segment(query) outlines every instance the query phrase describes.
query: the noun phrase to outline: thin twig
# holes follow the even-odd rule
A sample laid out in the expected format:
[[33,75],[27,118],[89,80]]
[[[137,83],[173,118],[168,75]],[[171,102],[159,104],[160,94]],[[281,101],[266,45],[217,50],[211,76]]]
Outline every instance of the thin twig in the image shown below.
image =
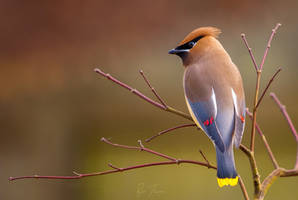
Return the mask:
[[99,74],[105,77],[113,82],[130,91],[134,94],[151,104],[161,109],[174,114],[182,117],[189,120],[193,121],[192,117],[189,115],[185,113],[167,105],[165,106],[151,99],[142,93],[128,85],[120,81],[109,74],[107,74],[101,71],[100,69],[96,68],[95,67],[94,71]]
[[73,171],[73,175],[74,174],[78,176],[82,175],[80,174],[75,171]]
[[239,181],[239,185],[243,194],[243,195],[245,199],[245,200],[249,200],[249,197],[244,183],[240,175],[238,175]]
[[[266,59],[268,52],[269,49],[271,45],[271,42],[280,24],[277,24],[273,30],[271,35],[268,41],[261,64],[258,68],[256,61],[253,55],[251,48],[250,48],[246,39],[245,34],[241,34],[241,36],[248,50],[254,65],[256,72],[257,78],[256,82],[255,95],[253,105],[252,127],[251,131],[250,150],[250,154],[247,154],[249,158],[251,167],[253,174],[254,186],[255,192],[254,190],[255,197],[258,195],[261,189],[261,184],[260,177],[256,161],[254,155],[255,139],[256,125],[257,111],[258,105],[260,101],[258,100],[259,96],[260,88],[261,75],[264,63]],[[266,88],[265,90],[264,94],[265,96]],[[263,97],[259,98],[262,100]]]
[[205,155],[204,154],[200,149],[199,151],[201,155],[205,161],[205,162],[209,164],[209,162]]
[[298,169],[295,169],[287,170],[283,168],[278,168],[274,170],[273,170],[264,180],[262,184],[260,192],[257,197],[258,197],[259,200],[262,200],[266,194],[268,190],[274,182],[278,177],[285,177],[298,176]]
[[295,128],[291,119],[286,110],[285,104],[284,106],[279,100],[275,94],[276,93],[270,93],[270,95],[279,107],[289,126],[294,137],[296,141],[297,145],[296,160],[294,169],[298,169],[298,134]]
[[249,160],[253,176],[254,190],[255,188],[255,195],[257,195],[259,193],[261,185],[260,176],[257,166],[254,154],[255,153],[248,148],[242,144],[240,144],[240,150],[244,152],[247,156]]
[[140,146],[140,150],[143,151],[145,149],[144,145],[143,145],[141,140],[138,140],[139,146]]
[[121,168],[116,167],[111,164],[107,164],[114,170],[109,170],[100,172],[81,174],[82,173],[72,172],[76,175],[74,176],[42,176],[36,175],[30,176],[10,177],[9,180],[11,181],[21,179],[80,179],[86,177],[102,175],[113,173],[121,172],[139,168],[140,168],[163,165],[169,165],[185,163],[194,164],[202,166],[213,169],[217,169],[216,166],[211,165],[210,163],[190,160],[181,159],[177,159],[144,147],[140,140],[138,142],[140,146],[132,146],[124,145],[113,143],[106,139],[107,138],[102,138],[101,141],[113,146],[122,148],[127,149],[131,149],[145,151],[152,154],[168,159],[170,161],[158,162],[150,163]]
[[257,107],[256,107],[257,105],[259,93],[260,85],[261,75],[261,71],[259,70],[257,70],[257,77],[256,84],[255,95],[254,102],[253,113],[252,126],[251,133],[250,150],[253,151],[254,151],[255,137],[255,128],[257,112]]
[[269,188],[273,183],[276,179],[277,178],[279,177],[282,170],[279,168],[274,170],[264,179],[264,180],[261,187],[260,193],[258,195],[258,199],[260,200],[264,199],[265,196]]
[[253,180],[255,192],[255,195],[258,194],[261,186],[260,176],[258,170],[256,163],[255,156],[254,157],[254,152],[252,151],[244,145],[242,144],[240,144],[239,149],[244,152],[248,158],[250,163],[251,168],[253,176]]
[[138,142],[140,146],[139,147],[137,146],[132,146],[124,145],[113,143],[105,138],[103,138],[105,137],[101,138],[101,142],[102,141],[113,146],[127,149],[133,149],[147,152],[153,154],[154,154],[167,159],[170,160],[177,162],[177,159],[174,158],[158,152],[156,152],[148,148],[145,148],[140,141],[139,139]]
[[82,174],[76,173],[78,175],[74,176],[42,176],[36,175],[30,176],[10,177],[9,180],[12,181],[22,179],[80,179],[86,177],[102,175],[120,172],[122,172],[139,168],[143,168],[147,167],[165,165],[169,165],[185,163],[193,164],[207,167],[208,168],[216,169],[216,167],[214,166],[210,166],[207,164],[202,162],[190,160],[179,159],[179,161],[177,158],[177,161],[169,161],[150,163],[132,166],[124,168],[121,168],[110,170],[99,172]]
[[278,168],[274,170],[264,179],[264,180],[262,184],[261,190],[258,196],[259,199],[262,200],[267,192],[268,190],[274,182],[278,177],[285,177],[298,176],[298,169],[295,169],[287,170],[283,168]]
[[119,171],[122,171],[122,168],[119,168],[115,166],[110,163],[108,163],[108,166]]
[[[256,129],[259,134],[260,135],[263,142],[267,150],[269,156],[275,168],[275,169],[279,168],[278,162],[277,162],[273,153],[269,145],[265,136],[259,126],[257,122],[256,125]],[[253,116],[251,112],[250,113],[247,107],[246,112],[247,114],[251,120]]]
[[291,130],[293,135],[295,138],[296,142],[298,142],[298,134],[295,128],[291,119],[286,110],[285,104],[284,106],[279,100],[275,94],[275,93],[271,92],[273,93],[270,93],[270,95],[272,98],[276,103],[279,107],[287,122]]
[[242,33],[241,36],[248,50],[254,65],[256,71],[258,71],[258,67],[256,63],[256,61],[252,52],[252,49],[250,48],[245,35],[246,34]]
[[286,120],[288,123],[293,135],[295,138],[297,144],[296,161],[294,168],[289,170],[284,169],[279,167],[272,171],[264,180],[261,186],[261,189],[259,193],[256,197],[260,200],[262,200],[266,194],[268,190],[271,186],[274,181],[279,177],[285,177],[294,176],[298,176],[298,135],[296,130],[288,114],[284,105],[282,104],[274,93],[270,93],[270,95],[279,107]]
[[113,82],[130,91],[141,98],[153,105],[161,109],[167,109],[163,105],[151,99],[140,92],[138,90],[134,89],[128,85],[118,80],[109,74],[107,74],[101,71],[101,70],[97,68],[93,70],[95,71],[95,72],[105,77]]
[[268,83],[266,87],[262,93],[260,98],[259,99],[257,104],[256,107],[257,108],[260,104],[262,100],[270,86],[273,81],[277,75],[277,74],[283,69],[279,68],[278,69],[274,74]]
[[280,176],[281,177],[287,177],[298,176],[298,169],[296,168],[297,169],[284,170],[286,169],[283,170]]
[[151,90],[162,105],[166,108],[167,108],[167,106],[165,102],[160,96],[155,89],[156,88],[153,88],[149,81],[146,77],[143,71],[144,70],[140,70],[139,72],[143,78],[145,82],[146,82],[148,86]]
[[181,125],[167,129],[162,131],[157,134],[152,136],[144,141],[149,142],[157,137],[169,132],[173,131],[174,130],[187,127],[196,126],[198,125],[195,124],[185,124]]
[[266,47],[262,61],[260,65],[260,68],[258,68],[262,71],[264,63],[266,59],[269,49],[271,46],[271,42],[273,38],[276,33],[277,29],[282,25],[279,23],[274,27],[276,28],[272,29],[272,32],[267,44],[267,47]]
[[244,152],[247,156],[248,157],[252,156],[251,155],[251,152],[248,147],[247,148],[244,144],[240,144],[239,149]]

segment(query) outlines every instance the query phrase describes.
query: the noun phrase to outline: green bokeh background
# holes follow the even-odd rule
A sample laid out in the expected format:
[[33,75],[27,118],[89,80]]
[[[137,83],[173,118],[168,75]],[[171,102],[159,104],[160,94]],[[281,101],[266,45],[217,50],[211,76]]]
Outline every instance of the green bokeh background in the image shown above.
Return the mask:
[[[0,135],[0,199],[12,200],[17,199],[43,200],[62,199],[122,199],[153,200],[176,199],[241,199],[242,195],[239,187],[226,187],[219,190],[216,180],[216,172],[199,166],[183,164],[176,166],[161,166],[78,180],[24,180],[9,182],[7,177],[38,174],[43,175],[70,175],[73,170],[83,173],[108,170],[107,162],[119,167],[164,160],[146,153],[120,149],[101,143],[99,139],[103,137],[111,138],[113,142],[130,145],[137,145],[137,139],[143,140],[162,130],[187,122],[183,119],[155,108],[93,72],[93,68],[98,67],[152,97],[152,95],[137,71],[142,68],[154,86],[168,104],[186,112],[182,87],[182,78],[183,70],[179,58],[167,54],[185,35],[195,28],[209,25],[218,27],[222,29],[220,40],[241,72],[245,86],[247,105],[251,108],[255,79],[255,73],[248,53],[240,37],[240,33],[245,33],[259,63],[268,38],[277,21],[283,24],[273,41],[264,69],[262,82],[264,86],[278,67],[283,67],[282,71],[270,89],[276,93],[287,109],[295,125],[298,121],[297,43],[298,27],[297,1],[238,1],[234,0],[218,1],[203,1],[199,0],[181,1],[176,0],[146,1],[65,1],[7,1],[3,0],[0,7],[1,36],[0,41]],[[258,120],[281,166],[291,168],[295,161],[296,144],[285,121],[274,103],[267,94],[259,110]],[[185,128],[159,138],[146,146],[155,150],[177,158],[202,160],[198,150],[202,150],[211,162],[215,165],[215,154],[212,144],[205,135],[193,128]],[[295,199],[298,182],[298,177],[277,179],[268,193],[267,199]],[[250,195],[253,188],[248,160],[241,151],[235,150],[236,164]],[[273,169],[260,138],[256,136],[256,156],[263,179]],[[243,143],[249,144],[250,123],[248,119]]]

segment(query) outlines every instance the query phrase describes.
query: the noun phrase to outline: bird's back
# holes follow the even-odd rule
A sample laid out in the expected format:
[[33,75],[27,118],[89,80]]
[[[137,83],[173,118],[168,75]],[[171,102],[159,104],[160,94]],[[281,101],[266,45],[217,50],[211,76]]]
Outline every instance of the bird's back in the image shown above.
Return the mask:
[[[198,60],[189,65],[185,68],[184,79],[184,88],[186,97],[192,102],[204,102],[209,100],[212,94],[212,90],[214,90],[216,99],[217,113],[216,119],[217,119],[218,128],[223,138],[225,144],[229,146],[234,129],[235,124],[234,121],[234,103],[232,94],[232,90],[239,95],[238,99],[244,99],[242,81],[238,70],[220,43],[214,38],[210,37],[208,41],[201,41],[207,43],[213,42],[212,47],[206,49],[197,58]],[[241,104],[237,102],[238,111],[240,110]],[[205,43],[201,43],[202,47]]]

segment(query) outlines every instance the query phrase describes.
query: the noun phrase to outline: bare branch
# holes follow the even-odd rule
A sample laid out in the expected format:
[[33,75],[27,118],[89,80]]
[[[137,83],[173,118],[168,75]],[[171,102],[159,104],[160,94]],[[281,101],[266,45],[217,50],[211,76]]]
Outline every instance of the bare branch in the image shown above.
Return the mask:
[[243,195],[245,199],[245,200],[249,200],[249,197],[244,183],[240,175],[238,175],[240,188],[241,188]]
[[244,152],[247,156],[247,157],[251,157],[251,153],[250,149],[243,144],[240,144],[239,149]]
[[277,75],[282,69],[281,68],[277,68],[279,69],[277,70],[269,81],[260,98],[258,101],[257,106],[256,104],[256,108],[259,106],[262,100],[270,86],[273,81]]
[[270,95],[279,107],[281,111],[289,125],[295,138],[297,144],[296,161],[295,165],[293,169],[287,170],[283,168],[277,168],[270,173],[264,180],[261,186],[261,189],[258,195],[257,196],[258,199],[263,199],[266,194],[266,193],[272,184],[276,179],[276,178],[281,177],[298,176],[298,135],[294,126],[288,114],[284,105],[282,104],[274,93],[270,93]]
[[258,198],[261,199],[263,199],[267,192],[269,188],[273,183],[276,179],[278,177],[279,177],[282,170],[279,168],[274,170],[264,179],[264,180],[261,187],[260,193],[258,194]]
[[261,72],[259,69],[257,72],[257,77],[255,93],[254,103],[253,112],[252,126],[251,133],[250,150],[253,151],[254,151],[255,137],[255,128],[257,112],[257,107],[256,107],[257,105],[259,93],[260,85],[261,76]]
[[144,70],[141,70],[139,71],[141,75],[147,84],[148,86],[151,90],[162,105],[166,108],[167,108],[167,106],[163,99],[160,97],[155,89],[155,88],[152,87],[149,81],[146,77],[143,71]]
[[264,180],[261,187],[260,193],[258,195],[258,199],[263,199],[266,194],[268,190],[274,182],[278,177],[285,177],[298,176],[298,169],[295,169],[287,170],[283,168],[278,168],[274,170],[273,170]]
[[167,159],[170,160],[177,162],[177,159],[174,158],[158,152],[156,152],[150,149],[144,147],[140,141],[141,140],[138,140],[140,147],[134,146],[130,146],[124,145],[113,143],[106,139],[107,138],[102,138],[101,141],[102,141],[113,146],[127,149],[133,149],[147,152]]
[[[257,131],[261,137],[266,148],[270,158],[273,164],[276,169],[280,167],[279,166],[271,149],[269,145],[265,136],[257,123],[256,123],[255,127],[256,126]],[[246,112],[252,121],[252,119],[253,115],[252,115],[251,111],[250,113],[247,107]]]
[[119,171],[123,171],[123,169],[121,168],[119,168],[115,166],[110,163],[108,163],[108,166]]
[[298,169],[298,135],[296,130],[293,124],[291,119],[286,110],[285,104],[284,106],[279,100],[275,94],[276,93],[270,93],[270,95],[279,107],[287,122],[289,126],[296,141],[297,145],[296,160],[294,169]]
[[102,138],[101,141],[102,141],[113,146],[122,148],[127,149],[131,149],[144,151],[167,159],[171,161],[157,162],[144,164],[132,166],[124,168],[120,168],[116,167],[111,164],[107,164],[114,170],[109,170],[100,172],[81,174],[83,173],[72,172],[76,175],[74,176],[42,176],[36,175],[30,176],[10,177],[9,180],[11,181],[21,179],[80,179],[86,177],[102,175],[126,171],[139,168],[143,168],[147,167],[163,165],[169,165],[185,163],[193,164],[203,166],[208,168],[217,169],[216,167],[212,165],[208,162],[204,162],[189,160],[181,159],[177,159],[144,147],[140,140],[138,141],[140,146],[140,147],[136,146],[132,146],[117,144],[111,142],[105,138]]
[[128,85],[120,81],[109,74],[107,74],[101,71],[100,69],[96,68],[95,67],[94,71],[99,74],[105,77],[113,82],[130,91],[134,94],[151,104],[161,109],[174,114],[182,117],[189,120],[193,121],[192,117],[189,115],[183,112],[173,108],[167,105],[165,106],[153,100],[146,96],[142,93]]
[[147,167],[163,165],[169,165],[185,163],[193,164],[207,167],[208,168],[216,169],[216,167],[214,166],[210,166],[205,163],[191,160],[186,160],[180,159],[176,161],[168,161],[151,163],[139,165],[132,166],[124,168],[121,168],[100,172],[81,174],[77,173],[77,175],[75,176],[42,176],[36,175],[30,176],[10,177],[9,180],[12,181],[22,179],[79,179],[92,176],[96,176],[114,173],[126,171],[135,169],[139,168],[143,168]]
[[242,33],[241,36],[248,50],[254,65],[256,71],[258,71],[258,66],[254,57],[253,52],[252,54],[252,49],[250,48],[245,35],[246,34]]
[[78,176],[82,175],[80,174],[75,171],[73,171],[73,175],[74,174]]
[[297,169],[286,170],[284,169],[281,174],[280,177],[285,177],[298,176],[298,169],[296,168]]
[[276,93],[271,92],[273,93],[270,93],[270,95],[279,107],[287,122],[288,123],[293,135],[295,138],[296,142],[298,142],[298,134],[293,124],[291,119],[286,110],[285,104],[284,106],[279,100],[275,94]]
[[141,140],[138,140],[139,146],[140,146],[140,150],[143,151],[145,149],[144,145],[143,145]]
[[[264,63],[266,58],[274,35],[275,35],[276,31],[281,24],[277,24],[273,30],[271,35],[268,41],[261,64],[258,68],[258,66],[252,52],[251,48],[250,48],[246,39],[245,34],[241,34],[241,36],[248,50],[254,65],[256,72],[257,77],[255,90],[255,94],[253,106],[252,123],[251,134],[250,147],[249,151],[244,151],[247,155],[249,157],[251,168],[253,173],[254,187],[255,191],[254,193],[256,197],[260,192],[261,188],[261,184],[260,177],[257,165],[254,154],[255,142],[256,123],[257,113],[257,109],[266,92],[274,78],[279,71],[275,74],[265,89],[259,101],[259,97],[260,87],[261,75]],[[241,150],[247,150],[245,149],[240,147]],[[276,163],[273,164],[276,166]]]
[[261,188],[260,174],[259,173],[256,162],[254,154],[255,153],[242,144],[240,144],[240,150],[244,152],[247,156],[249,160],[253,176],[253,180],[255,192],[255,194],[256,196],[259,192]]
[[209,162],[205,155],[204,154],[200,149],[199,151],[201,155],[205,161],[205,162],[209,164]]
[[187,127],[196,126],[198,125],[195,124],[185,124],[181,125],[167,129],[162,131],[157,134],[152,136],[144,141],[149,142],[157,137],[169,132],[173,131],[174,130]]
[[267,44],[267,46],[265,50],[263,58],[259,69],[262,71],[264,63],[266,59],[269,49],[271,46],[271,42],[273,38],[276,33],[277,29],[282,25],[279,23],[274,27],[276,28],[272,29],[272,32]]
[[153,105],[161,109],[165,110],[166,108],[166,107],[155,101],[146,96],[140,92],[138,90],[134,89],[128,85],[118,80],[109,74],[107,74],[101,71],[101,70],[97,68],[93,70],[95,71],[95,72],[105,77],[113,82],[130,91],[141,98]]

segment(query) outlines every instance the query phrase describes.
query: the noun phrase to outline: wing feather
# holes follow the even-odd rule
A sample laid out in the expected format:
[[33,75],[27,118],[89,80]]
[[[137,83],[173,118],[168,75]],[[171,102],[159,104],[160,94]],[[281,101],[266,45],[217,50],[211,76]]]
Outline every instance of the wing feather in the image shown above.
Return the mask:
[[235,147],[238,148],[240,146],[244,130],[245,122],[245,102],[244,100],[240,101],[238,99],[233,89],[230,90],[232,90],[232,94],[235,111],[235,130],[234,135],[235,133],[234,141]]
[[186,96],[186,99],[188,106],[190,112],[196,123],[206,134],[215,144],[223,153],[225,150],[225,145],[223,141],[223,139],[217,126],[216,119],[217,112],[217,108],[216,97],[213,88],[212,89],[212,94],[208,101],[195,102],[191,102]]

